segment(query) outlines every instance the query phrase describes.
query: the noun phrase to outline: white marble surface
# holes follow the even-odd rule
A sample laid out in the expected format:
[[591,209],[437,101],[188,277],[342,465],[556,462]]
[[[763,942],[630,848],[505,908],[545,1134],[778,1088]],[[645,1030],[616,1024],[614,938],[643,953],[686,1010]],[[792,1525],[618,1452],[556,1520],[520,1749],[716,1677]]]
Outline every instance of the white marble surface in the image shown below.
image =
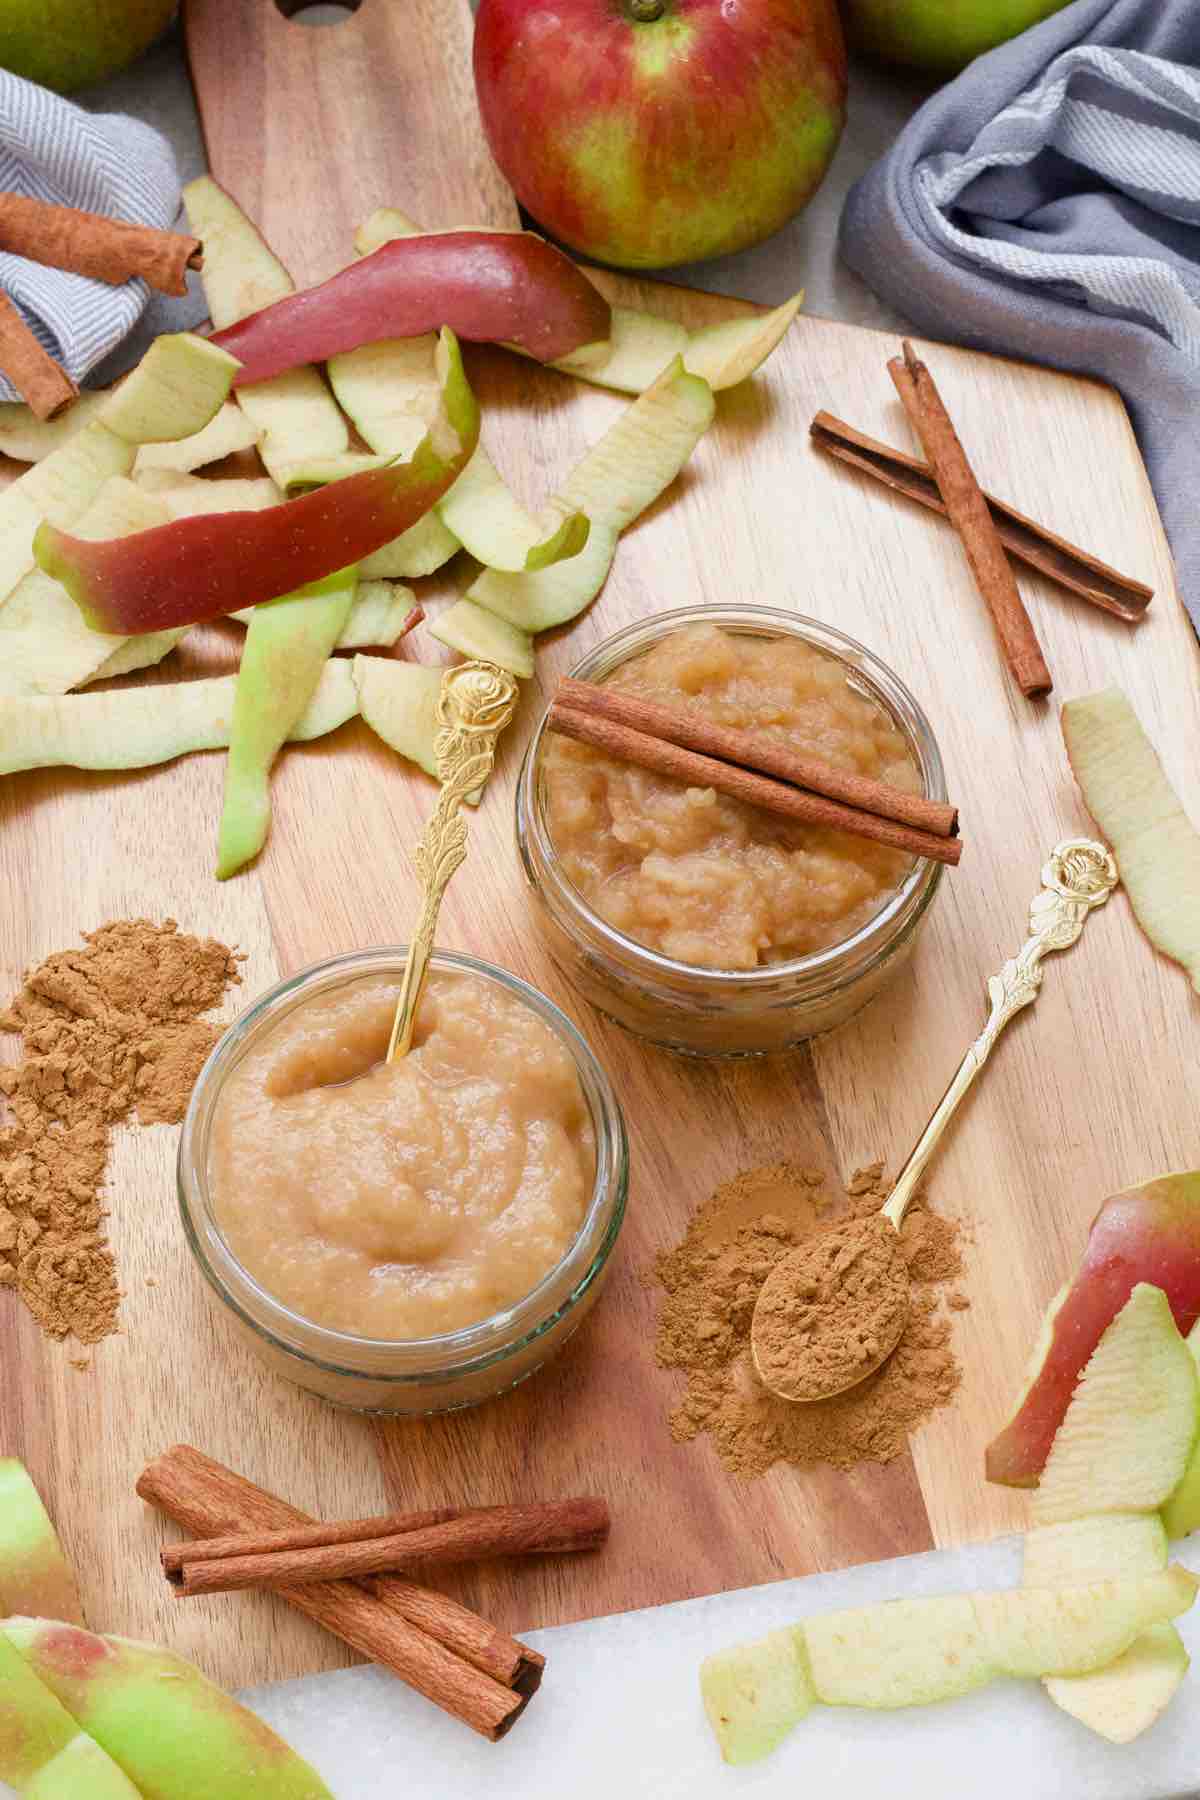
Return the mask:
[[[962,1700],[913,1711],[875,1713],[818,1707],[768,1760],[736,1771],[722,1764],[700,1706],[697,1675],[702,1658],[715,1649],[760,1636],[809,1613],[904,1596],[1013,1585],[1020,1575],[1017,1539],[919,1556],[528,1634],[549,1661],[544,1687],[506,1740],[492,1747],[376,1669],[354,1669],[262,1689],[243,1697],[317,1766],[338,1800],[388,1800],[401,1790],[432,1800],[516,1800],[568,1791],[572,1800],[650,1800],[742,1800],[743,1796],[847,1795],[852,1800],[1014,1800],[1188,1800],[1200,1792],[1200,1676],[1191,1675],[1166,1714],[1134,1746],[1112,1747],[1055,1708],[1035,1682],[1002,1682]],[[1200,1654],[1200,1614],[1179,1622],[1194,1657]],[[1200,1533],[1181,1548],[1180,1560],[1200,1572]]]

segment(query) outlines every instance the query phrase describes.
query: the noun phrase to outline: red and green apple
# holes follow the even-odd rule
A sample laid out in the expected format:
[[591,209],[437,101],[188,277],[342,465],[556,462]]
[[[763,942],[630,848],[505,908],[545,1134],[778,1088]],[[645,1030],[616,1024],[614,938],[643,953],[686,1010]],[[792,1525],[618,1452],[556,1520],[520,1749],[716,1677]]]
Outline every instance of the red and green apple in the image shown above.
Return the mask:
[[475,79],[485,130],[498,164],[533,219],[557,239],[600,262],[630,268],[667,266],[734,252],[770,236],[807,202],[826,172],[844,123],[846,88],[845,50],[835,0],[480,0],[474,46]]

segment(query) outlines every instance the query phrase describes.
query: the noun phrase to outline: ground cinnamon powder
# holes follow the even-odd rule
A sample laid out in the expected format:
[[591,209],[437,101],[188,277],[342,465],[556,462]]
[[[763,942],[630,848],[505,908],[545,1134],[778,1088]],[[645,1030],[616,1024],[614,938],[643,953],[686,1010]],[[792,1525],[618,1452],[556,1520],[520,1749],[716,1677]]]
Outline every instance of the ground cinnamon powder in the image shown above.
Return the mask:
[[[906,1215],[900,1241],[913,1289],[908,1321],[895,1352],[877,1373],[843,1395],[809,1405],[775,1399],[756,1378],[750,1355],[750,1326],[758,1291],[778,1261],[839,1220],[828,1216],[834,1204],[819,1173],[782,1163],[747,1172],[721,1188],[699,1209],[680,1245],[658,1257],[654,1273],[665,1294],[655,1345],[659,1364],[685,1372],[687,1387],[669,1421],[676,1442],[709,1433],[721,1462],[743,1478],[762,1474],[780,1459],[805,1468],[824,1463],[843,1470],[864,1462],[888,1462],[905,1451],[910,1433],[955,1393],[961,1379],[941,1298],[942,1287],[962,1276],[957,1224],[931,1211],[920,1195]],[[878,1210],[889,1192],[880,1164],[856,1174],[839,1209],[840,1218],[866,1218]]]
[[28,974],[20,991],[0,1015],[0,1029],[23,1036],[23,1057],[17,1064],[0,1069],[0,1090],[8,1097],[10,1120],[0,1131],[0,1287],[12,1286],[48,1335],[92,1344],[115,1329],[120,1293],[100,1196],[111,1128],[133,1116],[142,1124],[180,1121],[197,1075],[222,1028],[199,1018],[220,1001],[228,984],[241,980],[233,953],[220,943],[179,934],[174,920],[113,922],[84,937],[86,948],[57,952]]
[[877,1210],[865,1218],[853,1218],[815,1233],[777,1265],[758,1296],[751,1344],[757,1373],[771,1390],[785,1398],[806,1402],[837,1394],[864,1377],[898,1341],[909,1315],[910,1278],[897,1231]]

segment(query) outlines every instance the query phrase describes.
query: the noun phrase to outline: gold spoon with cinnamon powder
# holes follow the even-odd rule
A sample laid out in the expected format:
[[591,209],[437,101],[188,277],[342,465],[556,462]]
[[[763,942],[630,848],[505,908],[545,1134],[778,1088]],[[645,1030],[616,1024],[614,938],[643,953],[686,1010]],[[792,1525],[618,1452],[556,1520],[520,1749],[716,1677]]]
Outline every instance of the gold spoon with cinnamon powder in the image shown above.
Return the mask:
[[985,1028],[970,1047],[879,1214],[838,1224],[791,1252],[769,1275],[757,1296],[751,1328],[751,1350],[756,1371],[766,1387],[780,1398],[803,1403],[830,1398],[859,1384],[883,1365],[901,1339],[910,1311],[909,1275],[899,1236],[904,1214],[945,1129],[987,1060],[1002,1030],[1016,1013],[1036,1000],[1043,978],[1042,957],[1075,943],[1090,912],[1105,902],[1119,881],[1115,864],[1103,844],[1077,838],[1058,844],[1041,873],[1042,888],[1030,906],[1029,935],[1021,951],[987,982],[991,1008]]

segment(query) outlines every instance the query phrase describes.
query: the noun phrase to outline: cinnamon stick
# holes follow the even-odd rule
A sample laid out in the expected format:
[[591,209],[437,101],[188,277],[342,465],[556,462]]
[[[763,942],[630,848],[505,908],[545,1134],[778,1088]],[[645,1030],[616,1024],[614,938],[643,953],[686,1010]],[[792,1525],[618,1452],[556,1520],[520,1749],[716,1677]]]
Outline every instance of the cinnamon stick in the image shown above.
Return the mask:
[[0,293],[0,370],[5,374],[39,420],[51,419],[75,398],[79,391],[74,381],[42,346],[16,307],[6,294]]
[[606,1541],[609,1528],[608,1508],[602,1500],[579,1498],[559,1502],[501,1506],[462,1513],[459,1517],[381,1537],[231,1555],[213,1560],[186,1560],[172,1582],[179,1597],[252,1589],[274,1589],[389,1572],[408,1572],[427,1564],[452,1564],[489,1557],[560,1553],[596,1549]]
[[[1066,590],[1129,623],[1141,621],[1154,594],[1149,586],[1123,574],[986,490],[983,495],[1005,550]],[[928,464],[874,438],[823,409],[814,416],[809,429],[814,446],[944,517],[948,513]]]
[[989,510],[965,452],[927,366],[918,359],[909,340],[903,340],[903,359],[891,359],[887,366],[910,421],[923,446],[948,515],[959,534],[979,590],[989,609],[1009,667],[1026,697],[1042,696],[1052,690],[1052,679]]
[[298,1524],[275,1530],[245,1531],[227,1536],[176,1541],[161,1546],[160,1561],[168,1580],[178,1576],[185,1564],[239,1556],[361,1542],[437,1525],[480,1509],[446,1507],[397,1513],[347,1521]]
[[549,728],[598,749],[614,757],[702,789],[711,788],[743,802],[805,824],[841,830],[917,856],[957,866],[963,847],[958,838],[945,838],[853,808],[709,756],[699,754],[605,718],[575,710],[554,701],[548,715]]
[[0,248],[40,263],[118,286],[135,275],[163,293],[181,295],[186,292],[186,269],[202,267],[202,244],[196,238],[5,192],[0,192]]
[[768,775],[864,811],[946,837],[958,834],[957,808],[838,767],[762,732],[724,726],[688,711],[652,702],[604,685],[563,678],[555,698],[572,711],[589,713],[685,748]]
[[[365,1585],[344,1581],[280,1589],[282,1599],[367,1656],[393,1670],[413,1688],[493,1742],[507,1734],[540,1682],[545,1659],[527,1647],[508,1640],[517,1652],[513,1681],[507,1687],[433,1633],[434,1627],[451,1639],[463,1632],[461,1614],[474,1623],[464,1634],[474,1641],[478,1655],[487,1641],[504,1637],[446,1597],[391,1578],[377,1578]],[[178,1445],[151,1463],[138,1479],[137,1493],[197,1536],[231,1535],[241,1530],[274,1530],[314,1522],[305,1514],[189,1446]]]

